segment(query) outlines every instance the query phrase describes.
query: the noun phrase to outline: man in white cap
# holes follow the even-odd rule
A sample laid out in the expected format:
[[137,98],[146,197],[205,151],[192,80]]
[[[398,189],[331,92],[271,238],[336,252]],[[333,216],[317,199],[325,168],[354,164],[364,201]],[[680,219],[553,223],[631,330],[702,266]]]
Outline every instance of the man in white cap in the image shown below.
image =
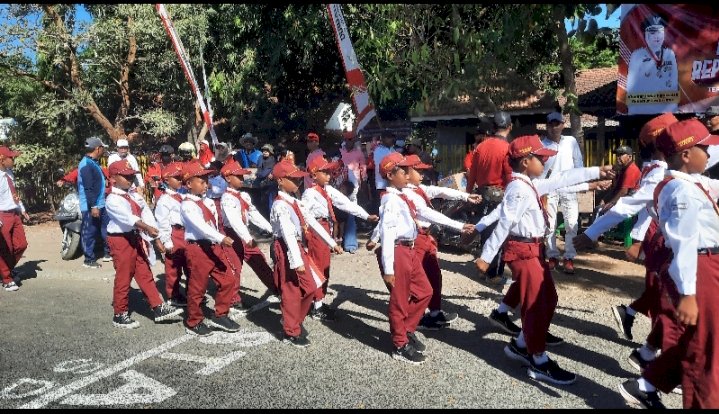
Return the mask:
[[[123,138],[116,141],[117,152],[112,154],[108,158],[108,166],[112,164],[113,162],[125,159],[130,162],[131,167],[136,171],[140,171],[139,165],[136,158],[129,151],[129,143],[127,139]],[[136,173],[133,183],[137,188],[137,191],[141,194],[143,194],[144,187],[144,183],[141,173]]]

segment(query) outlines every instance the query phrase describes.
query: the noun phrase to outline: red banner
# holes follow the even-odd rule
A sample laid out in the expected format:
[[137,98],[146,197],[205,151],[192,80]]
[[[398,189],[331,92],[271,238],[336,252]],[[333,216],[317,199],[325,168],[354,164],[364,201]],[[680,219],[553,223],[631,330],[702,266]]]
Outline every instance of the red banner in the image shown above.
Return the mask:
[[618,114],[656,114],[665,112],[684,113],[703,113],[709,105],[719,105],[719,8],[706,4],[626,4],[621,6],[619,76],[616,101]]

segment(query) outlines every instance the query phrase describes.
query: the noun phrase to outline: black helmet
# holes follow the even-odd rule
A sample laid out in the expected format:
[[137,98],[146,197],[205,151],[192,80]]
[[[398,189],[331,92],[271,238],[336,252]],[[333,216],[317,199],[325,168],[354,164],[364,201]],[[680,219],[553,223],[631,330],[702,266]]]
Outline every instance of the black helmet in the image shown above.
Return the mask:
[[511,124],[512,123],[510,115],[508,113],[503,111],[499,111],[494,114],[493,123],[496,128],[502,128],[500,129],[508,128]]
[[165,144],[160,147],[159,152],[162,153],[169,154],[173,154],[174,152],[174,151],[173,147],[167,144]]

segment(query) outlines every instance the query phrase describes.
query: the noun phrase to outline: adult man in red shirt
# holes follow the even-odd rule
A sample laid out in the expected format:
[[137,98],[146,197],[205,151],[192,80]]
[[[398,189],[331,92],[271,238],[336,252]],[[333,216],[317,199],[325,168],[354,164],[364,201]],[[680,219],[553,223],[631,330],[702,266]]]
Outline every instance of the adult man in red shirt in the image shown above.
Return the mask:
[[600,215],[609,210],[616,202],[620,198],[626,195],[631,195],[638,187],[641,176],[641,172],[634,162],[633,157],[633,151],[631,147],[627,146],[620,146],[613,151],[617,156],[617,160],[615,170],[618,170],[614,188],[610,198],[606,200],[599,213]]
[[[512,171],[508,159],[509,145],[508,139],[512,128],[511,116],[507,112],[500,111],[495,114],[493,119],[494,133],[483,140],[476,148],[473,154],[471,166],[468,172],[466,192],[472,194],[476,184],[482,197],[482,202],[480,206],[481,216],[485,215],[492,211],[502,200],[505,187],[509,181]],[[504,269],[504,264],[501,260],[501,249],[491,263],[487,275],[491,278],[500,276]],[[491,235],[497,223],[496,222],[484,230],[481,234],[483,241]]]
[[487,128],[485,126],[479,125],[474,133],[474,141],[472,144],[470,149],[466,155],[464,161],[464,167],[468,174],[471,169],[473,156],[476,149],[479,144],[484,141],[484,140],[488,134]]

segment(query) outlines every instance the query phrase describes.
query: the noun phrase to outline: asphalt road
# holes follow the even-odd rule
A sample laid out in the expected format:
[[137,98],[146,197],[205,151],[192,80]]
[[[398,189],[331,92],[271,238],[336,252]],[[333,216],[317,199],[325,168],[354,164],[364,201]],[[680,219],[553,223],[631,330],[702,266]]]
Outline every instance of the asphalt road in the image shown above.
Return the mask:
[[[358,253],[333,257],[329,300],[339,309],[337,322],[321,322],[308,319],[305,323],[312,345],[303,350],[279,342],[281,313],[277,304],[260,308],[239,321],[243,331],[233,334],[220,333],[201,339],[185,334],[180,320],[154,325],[148,305],[137,287],[131,291],[131,311],[142,327],[124,331],[111,326],[113,265],[107,262],[100,270],[84,269],[82,259],[66,262],[59,258],[60,231],[53,222],[26,228],[30,245],[19,267],[23,274],[19,292],[0,291],[0,389],[0,408],[62,408],[85,407],[150,408],[627,408],[616,387],[626,378],[639,376],[626,358],[635,344],[618,336],[609,307],[630,301],[643,287],[642,267],[622,260],[618,248],[605,245],[600,254],[585,254],[576,259],[577,275],[555,274],[560,300],[551,331],[567,340],[565,344],[548,349],[551,357],[580,376],[574,385],[556,386],[530,380],[524,367],[504,355],[503,349],[509,338],[491,325],[487,317],[500,299],[504,288],[480,281],[468,255],[443,251],[439,257],[444,276],[445,310],[459,312],[459,318],[450,328],[420,334],[428,347],[426,364],[414,366],[393,360],[386,312],[388,296],[378,272],[375,256],[362,248]],[[266,290],[247,266],[243,271],[243,299],[250,305],[262,303]],[[649,321],[641,316],[634,325],[635,340],[642,340],[649,331]],[[663,396],[666,406],[681,409],[681,397],[673,394]],[[153,269],[160,285],[164,283],[163,266],[158,263]]]

